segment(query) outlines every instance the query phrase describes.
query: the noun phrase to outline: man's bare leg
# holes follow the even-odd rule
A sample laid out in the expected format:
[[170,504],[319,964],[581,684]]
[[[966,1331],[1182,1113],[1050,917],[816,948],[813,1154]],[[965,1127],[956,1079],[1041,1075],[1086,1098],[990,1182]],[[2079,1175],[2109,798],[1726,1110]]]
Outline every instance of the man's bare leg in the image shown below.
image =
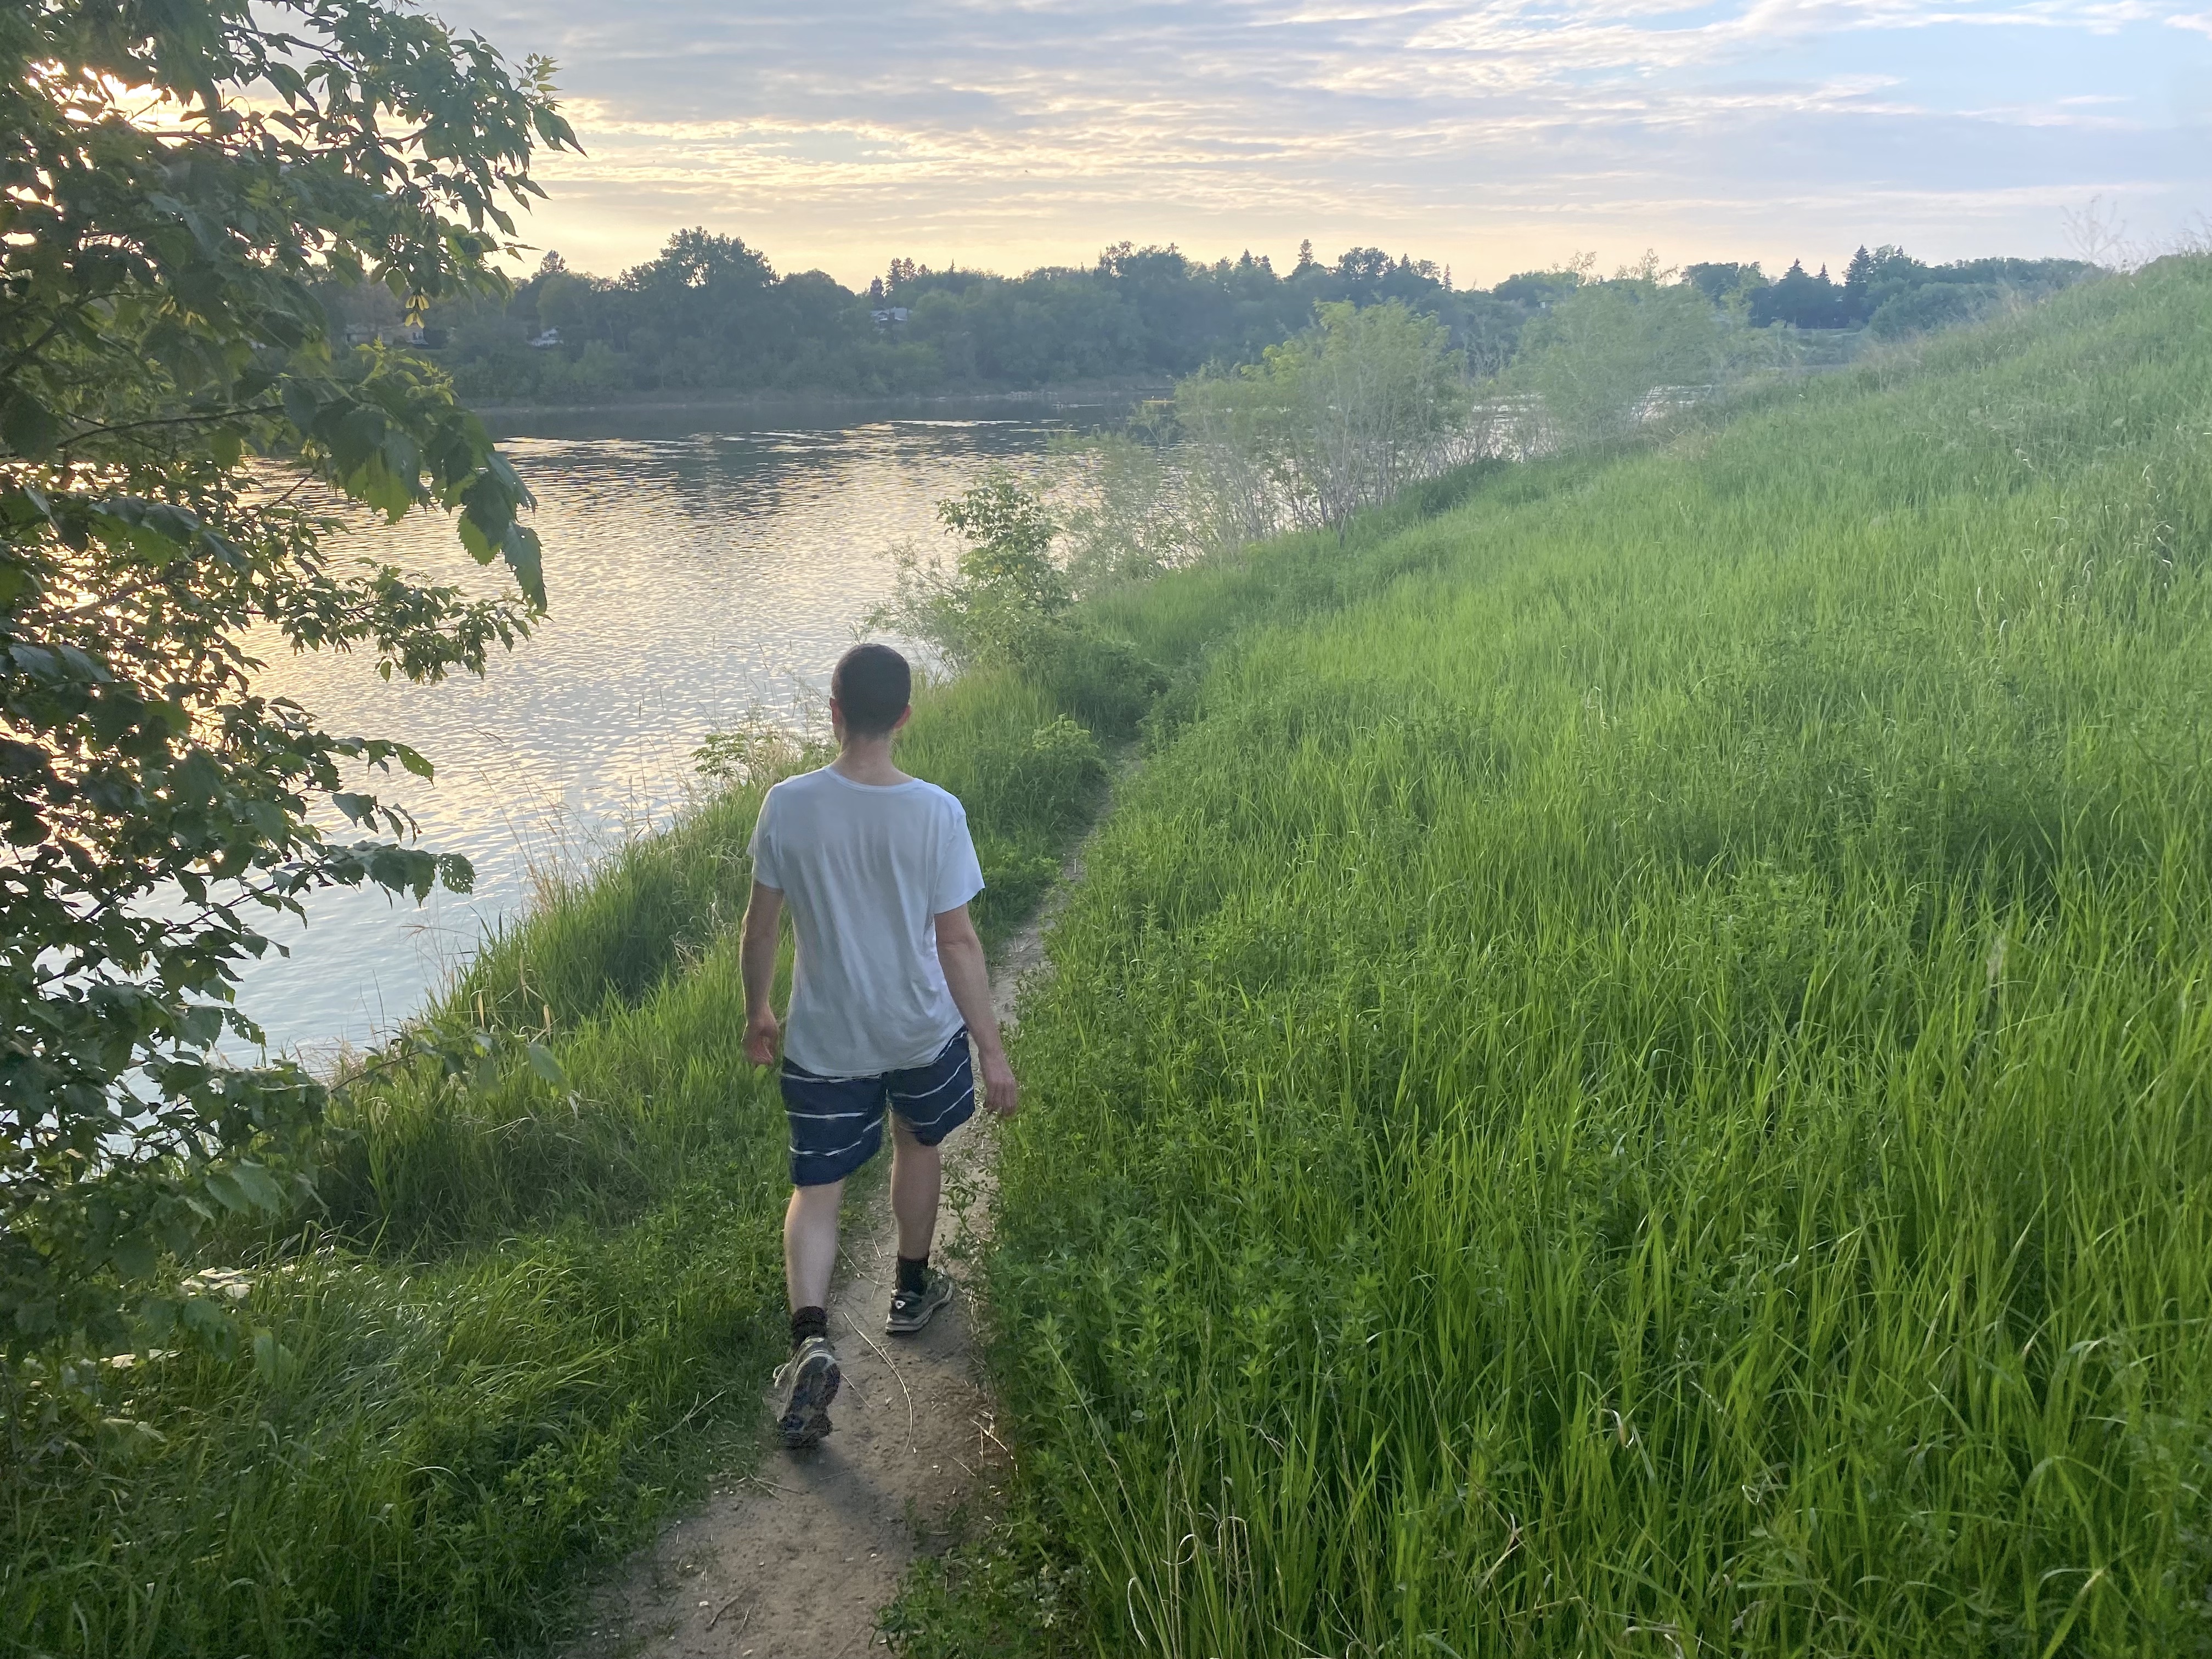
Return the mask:
[[894,1115],[892,1121],[894,1140],[891,1179],[891,1202],[897,1227],[899,1255],[912,1260],[927,1258],[931,1252],[940,1201],[942,1175],[941,1146],[924,1146],[915,1139],[909,1127]]
[[928,1266],[941,1200],[942,1160],[940,1146],[921,1144],[907,1123],[894,1118],[892,1202],[898,1233],[898,1259],[894,1295],[885,1328],[892,1334],[910,1334],[921,1329],[952,1298],[951,1281]]
[[774,1406],[784,1445],[795,1450],[815,1444],[830,1430],[828,1407],[838,1391],[842,1374],[826,1329],[826,1304],[836,1251],[842,1182],[794,1188],[784,1221],[787,1287],[793,1311],[793,1353],[776,1374]]
[[809,1308],[825,1308],[837,1249],[839,1217],[843,1182],[840,1182],[795,1188],[787,1210],[784,1233],[787,1291],[793,1312]]

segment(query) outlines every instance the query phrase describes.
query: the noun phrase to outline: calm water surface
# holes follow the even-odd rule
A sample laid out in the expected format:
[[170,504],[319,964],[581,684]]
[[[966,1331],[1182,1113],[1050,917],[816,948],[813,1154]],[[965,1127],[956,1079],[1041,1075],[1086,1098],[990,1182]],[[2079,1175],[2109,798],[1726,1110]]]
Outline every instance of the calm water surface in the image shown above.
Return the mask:
[[[270,653],[264,689],[299,699],[333,732],[399,738],[434,762],[436,782],[380,781],[377,787],[416,814],[426,848],[465,854],[477,871],[473,894],[438,894],[421,907],[372,892],[332,891],[311,903],[307,927],[280,922],[271,933],[292,952],[247,965],[239,996],[276,1047],[326,1055],[337,1042],[367,1043],[416,1011],[486,935],[527,902],[532,870],[574,869],[679,810],[694,778],[690,752],[704,735],[761,710],[796,720],[820,705],[830,666],[891,586],[893,549],[939,536],[933,508],[994,460],[1021,467],[1041,459],[1050,433],[1096,423],[1109,410],[1036,410],[963,418],[883,418],[751,428],[729,419],[714,430],[670,431],[713,416],[626,417],[623,422],[571,416],[539,429],[588,434],[514,437],[503,444],[538,497],[551,618],[485,677],[427,687],[380,682],[366,659]],[[453,580],[476,574],[444,520],[421,518],[362,534],[362,550]]]

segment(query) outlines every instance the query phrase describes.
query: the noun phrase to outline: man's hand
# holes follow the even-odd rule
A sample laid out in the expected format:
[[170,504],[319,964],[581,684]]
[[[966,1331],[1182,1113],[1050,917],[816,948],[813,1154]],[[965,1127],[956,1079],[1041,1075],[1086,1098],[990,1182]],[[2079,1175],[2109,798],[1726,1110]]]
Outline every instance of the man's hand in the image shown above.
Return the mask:
[[744,1049],[749,1059],[757,1065],[765,1066],[775,1063],[780,1034],[780,1025],[772,1010],[764,1007],[749,1015],[744,1039]]
[[1015,1116],[1019,1108],[1019,1085],[1002,1048],[995,1048],[990,1053],[981,1056],[985,1107],[1002,1121]]
[[1012,1117],[1018,1109],[1019,1087],[1005,1054],[991,994],[983,950],[964,904],[934,918],[939,957],[950,991],[975,1045],[986,1108],[1002,1120]]
[[743,922],[740,956],[741,975],[748,1013],[744,1045],[746,1054],[756,1065],[771,1065],[776,1059],[780,1027],[769,1004],[778,952],[779,927],[783,896],[781,891],[755,881]]

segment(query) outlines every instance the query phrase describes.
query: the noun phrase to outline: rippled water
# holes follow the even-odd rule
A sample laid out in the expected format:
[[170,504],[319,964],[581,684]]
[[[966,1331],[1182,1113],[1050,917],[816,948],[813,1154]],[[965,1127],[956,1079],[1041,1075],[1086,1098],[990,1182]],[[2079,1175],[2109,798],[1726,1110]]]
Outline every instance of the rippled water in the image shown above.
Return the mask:
[[[527,902],[532,868],[572,868],[679,809],[693,775],[690,751],[704,735],[763,708],[791,718],[820,700],[830,665],[891,585],[893,548],[938,535],[933,507],[994,460],[1021,465],[1042,457],[1049,433],[1091,423],[1105,411],[1066,410],[967,418],[893,418],[670,433],[629,418],[621,436],[602,418],[573,416],[551,426],[591,434],[518,436],[504,445],[537,495],[551,619],[484,678],[425,687],[380,682],[365,659],[319,656],[272,658],[264,687],[301,701],[335,732],[398,738],[420,749],[438,768],[434,784],[378,783],[416,814],[425,847],[465,854],[478,874],[472,895],[438,894],[421,908],[375,893],[339,890],[316,898],[306,928],[281,923],[271,934],[292,950],[247,966],[240,997],[276,1047],[324,1053],[338,1042],[367,1042],[416,1010],[486,933]],[[421,519],[362,534],[366,550],[441,574],[473,569],[443,520]]]

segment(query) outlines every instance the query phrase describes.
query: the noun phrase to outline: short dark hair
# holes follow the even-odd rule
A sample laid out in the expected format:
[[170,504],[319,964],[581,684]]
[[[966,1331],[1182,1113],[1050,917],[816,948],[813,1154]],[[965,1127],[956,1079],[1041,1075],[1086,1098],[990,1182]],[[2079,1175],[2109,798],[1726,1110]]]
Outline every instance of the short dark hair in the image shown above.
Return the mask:
[[839,660],[831,674],[830,696],[840,706],[848,732],[863,737],[880,737],[889,733],[911,701],[912,673],[907,659],[897,651],[879,643],[864,643],[852,647]]

